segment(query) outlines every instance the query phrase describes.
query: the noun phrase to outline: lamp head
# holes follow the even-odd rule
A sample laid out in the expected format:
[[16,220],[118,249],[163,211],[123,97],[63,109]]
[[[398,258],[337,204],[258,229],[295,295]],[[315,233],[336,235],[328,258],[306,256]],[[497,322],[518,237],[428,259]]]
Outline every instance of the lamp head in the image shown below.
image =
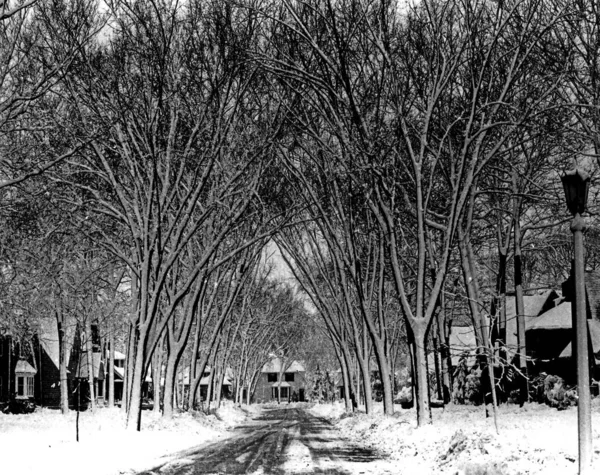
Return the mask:
[[567,171],[561,178],[565,194],[566,203],[568,208],[572,215],[583,213],[586,207],[588,195],[590,178],[585,172],[578,169],[572,169],[574,170]]

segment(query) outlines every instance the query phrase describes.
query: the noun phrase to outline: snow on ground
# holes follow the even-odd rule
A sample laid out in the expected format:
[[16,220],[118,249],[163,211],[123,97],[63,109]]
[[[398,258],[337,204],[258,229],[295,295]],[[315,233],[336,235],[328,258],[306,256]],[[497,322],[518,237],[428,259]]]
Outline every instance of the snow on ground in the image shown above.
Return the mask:
[[225,404],[213,415],[206,416],[202,413],[187,413],[175,414],[172,420],[168,421],[150,411],[143,411],[141,432],[126,431],[124,427],[124,414],[118,409],[98,409],[94,415],[89,411],[80,413],[79,427],[80,433],[80,442],[76,442],[76,412],[72,411],[68,416],[61,415],[59,411],[39,407],[33,414],[21,415],[0,414],[0,446],[2,450],[2,473],[37,474],[42,473],[68,475],[100,475],[127,474],[149,469],[161,464],[173,461],[176,453],[201,443],[222,440],[228,437],[227,427],[240,423],[245,417],[244,412],[230,404]]
[[[310,410],[313,414],[335,420],[337,426],[344,435],[378,449],[397,460],[400,473],[438,474],[491,475],[576,474],[578,469],[577,426],[577,408],[573,407],[563,411],[536,404],[526,404],[523,408],[513,405],[504,405],[499,408],[498,420],[499,434],[495,432],[492,418],[485,418],[485,407],[451,405],[444,409],[433,409],[433,425],[421,428],[416,427],[416,411],[398,408],[394,417],[383,417],[380,405],[377,414],[367,417],[363,412],[350,416],[344,413],[344,405],[338,403],[316,405]],[[600,473],[600,398],[593,399],[593,415],[594,473]]]

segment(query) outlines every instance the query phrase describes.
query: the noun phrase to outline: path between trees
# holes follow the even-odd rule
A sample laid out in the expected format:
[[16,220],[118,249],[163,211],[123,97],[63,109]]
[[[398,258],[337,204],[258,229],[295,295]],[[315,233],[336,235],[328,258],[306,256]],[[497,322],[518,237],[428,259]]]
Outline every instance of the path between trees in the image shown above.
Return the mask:
[[332,474],[374,474],[397,473],[394,462],[385,459],[382,455],[367,447],[363,447],[342,437],[332,424],[325,420],[311,415],[299,407],[281,405],[276,407],[267,407],[257,416],[234,429],[235,434],[227,440],[202,445],[183,452],[169,462],[139,475],[254,474],[323,473]]

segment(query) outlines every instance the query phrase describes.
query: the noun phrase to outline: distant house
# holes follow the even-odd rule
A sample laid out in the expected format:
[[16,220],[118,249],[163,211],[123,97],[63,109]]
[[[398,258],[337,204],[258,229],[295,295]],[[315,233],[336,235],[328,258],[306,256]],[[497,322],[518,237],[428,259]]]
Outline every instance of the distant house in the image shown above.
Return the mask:
[[[526,345],[530,374],[536,374],[542,371],[560,376],[573,384],[576,374],[572,357],[572,341],[574,336],[572,308],[572,301],[574,297],[572,278],[569,278],[562,286],[562,297],[554,291],[524,297]],[[586,281],[586,305],[590,358],[592,377],[596,380],[600,379],[600,273],[587,272],[585,277]],[[449,341],[453,367],[457,365],[462,355],[467,355],[470,363],[474,362],[476,351],[475,334],[472,326],[452,327]],[[517,315],[514,296],[509,296],[506,305],[506,328],[500,328],[499,339],[505,343],[510,356],[515,354],[518,346],[517,331]]]
[[13,398],[34,400],[36,404],[51,407],[58,407],[60,403],[60,387],[58,339],[58,332],[55,320],[41,318],[35,334],[30,338],[16,338],[8,332],[0,337],[0,402],[7,402]]
[[[524,296],[524,308],[525,328],[528,329],[537,321],[539,316],[553,309],[561,300],[557,292],[553,290],[538,294]],[[516,307],[516,300],[514,295],[506,297],[506,324],[505,328],[501,328],[499,337],[504,343],[509,353],[509,357],[514,356],[518,350],[517,322],[518,318]]]
[[[528,320],[526,327],[526,334],[528,355],[532,357],[537,366],[537,370],[560,375],[570,382],[574,382],[576,374],[572,357],[572,341],[574,336],[572,306],[574,295],[571,277],[563,285],[563,300],[555,307],[545,312],[534,319]],[[585,275],[586,283],[586,306],[590,359],[590,365],[592,369],[592,375],[596,380],[600,378],[600,274],[589,272]]]
[[[184,400],[188,399],[190,387],[190,367],[186,366],[183,370],[178,372],[175,379],[175,390],[178,395],[183,394]],[[204,402],[208,400],[208,390],[213,376],[211,367],[207,365],[204,370],[199,385],[200,401]],[[231,368],[227,368],[223,377],[221,389],[221,397],[226,399],[231,398],[232,390],[232,372]],[[216,378],[212,380],[211,395],[211,400],[216,399],[214,397],[217,384]],[[161,381],[161,387],[164,392],[165,379],[163,366]],[[148,375],[147,382],[151,380]]]
[[[59,339],[57,321],[52,318],[40,318],[34,335],[29,339],[16,339],[10,334],[0,335],[0,402],[8,402],[12,397],[32,399],[37,405],[49,407],[60,407],[60,380]],[[78,326],[75,324],[66,329],[66,356],[68,393],[70,406],[75,407],[78,401],[84,405],[89,398],[89,393],[87,353],[81,351],[82,334]],[[92,324],[92,365],[96,397],[102,399],[104,395],[104,362],[100,352],[100,343],[97,328]]]
[[254,394],[254,400],[259,402],[286,401],[304,401],[306,397],[305,392],[305,368],[300,362],[293,360],[287,362],[283,361],[279,358],[275,358],[264,365],[259,376]]
[[[475,361],[475,356],[477,352],[477,347],[475,333],[473,326],[468,325],[466,326],[452,326],[449,337],[449,349],[451,358],[452,366],[456,368],[462,358],[466,358],[467,364],[472,365]],[[429,367],[431,370],[434,366],[433,361],[429,361]]]
[[[477,351],[476,337],[474,329],[472,325],[467,325],[463,326],[452,326],[449,338],[449,348],[453,367],[457,366],[461,358],[466,357],[469,365],[474,364]],[[535,322],[541,314],[553,308],[560,300],[559,296],[554,290],[538,294],[524,296],[524,313],[526,328],[528,328]],[[506,297],[506,323],[505,327],[500,327],[500,331],[496,334],[498,339],[505,343],[505,347],[509,350],[509,357],[515,356],[518,348],[517,329],[517,315],[515,298],[514,295]]]

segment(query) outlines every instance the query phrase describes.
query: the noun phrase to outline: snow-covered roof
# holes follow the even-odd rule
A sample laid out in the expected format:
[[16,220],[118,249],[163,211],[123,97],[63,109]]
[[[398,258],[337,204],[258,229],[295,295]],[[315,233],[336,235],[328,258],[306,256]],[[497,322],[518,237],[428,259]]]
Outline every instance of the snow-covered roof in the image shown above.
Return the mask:
[[[60,359],[59,361],[60,353],[58,327],[56,319],[48,317],[43,317],[39,319],[39,325],[38,338],[41,346],[57,369],[59,369]],[[68,366],[71,353],[70,349],[72,342],[72,329],[66,328],[67,334],[65,339],[67,347],[65,352],[66,354],[66,365]]]
[[[540,294],[530,295],[525,295],[523,298],[524,310],[524,315],[526,319],[526,327],[528,327],[532,324],[531,322],[536,320],[538,316],[542,314],[546,310],[554,306],[554,300],[559,297],[555,291],[551,290]],[[509,320],[516,317],[516,300],[514,296],[510,296],[506,298],[506,319]]]
[[[104,367],[101,353],[97,352],[92,352],[92,371],[95,378],[100,379],[104,379]],[[75,378],[88,378],[88,352],[82,352],[79,359],[77,367],[75,373]]]
[[465,352],[470,353],[474,356],[477,346],[474,328],[471,326],[452,326],[449,338],[449,349],[451,356],[452,364],[457,365],[461,357]]
[[[590,339],[593,353],[596,360],[596,363],[600,362],[600,322],[596,320],[589,319],[587,321]],[[572,355],[572,343],[570,342],[561,353],[559,357],[562,358],[570,358]]]
[[284,382],[276,382],[272,384],[272,387],[280,387],[284,388],[287,387],[291,387],[291,386],[288,382],[282,381]]
[[[262,371],[264,373],[277,373],[281,372],[282,363],[280,358],[274,358],[263,366]],[[295,360],[284,360],[284,372],[305,372],[304,366],[299,362]]]
[[30,365],[26,360],[20,359],[22,360],[18,360],[15,369],[15,374],[19,373],[24,374],[36,374],[37,370]]
[[[126,359],[126,355],[116,350],[114,352],[114,359],[117,360],[124,360]],[[106,358],[108,359],[110,354],[110,350],[106,350]]]
[[568,329],[572,328],[572,311],[571,313],[572,306],[570,302],[564,302],[559,305],[551,309],[534,319],[530,319],[527,323],[526,328],[527,331],[538,330],[545,330]]

